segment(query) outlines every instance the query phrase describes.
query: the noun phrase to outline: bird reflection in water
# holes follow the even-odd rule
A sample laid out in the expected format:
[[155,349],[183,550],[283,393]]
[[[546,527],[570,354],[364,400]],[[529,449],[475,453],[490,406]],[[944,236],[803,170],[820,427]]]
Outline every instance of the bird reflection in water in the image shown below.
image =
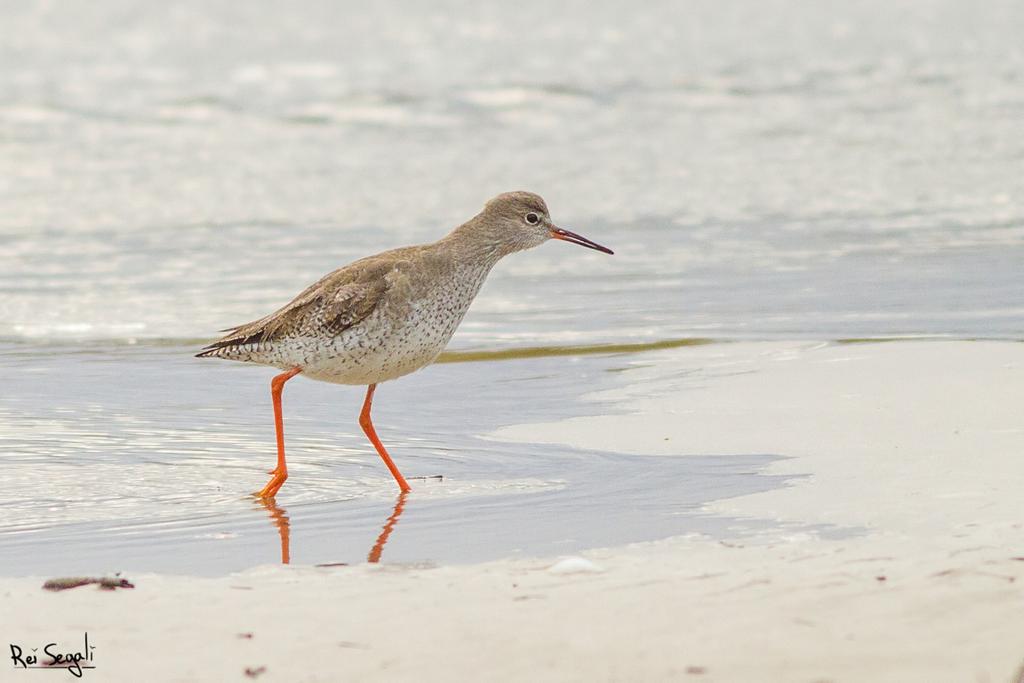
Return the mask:
[[368,555],[367,560],[370,564],[379,562],[384,547],[403,510],[408,492],[403,490],[397,498],[395,506],[391,515],[385,523],[374,545]]
[[286,510],[277,505],[273,498],[265,499],[259,498],[258,501],[268,512],[273,523],[278,530],[280,539],[281,557],[282,564],[290,564],[290,521],[288,516]]
[[[282,564],[290,564],[290,521],[285,509],[277,505],[273,498],[257,498],[258,502],[266,509],[279,534]],[[385,546],[403,511],[408,493],[404,490],[397,498],[392,513],[387,519],[375,543],[368,554],[367,560],[370,564],[379,562]]]

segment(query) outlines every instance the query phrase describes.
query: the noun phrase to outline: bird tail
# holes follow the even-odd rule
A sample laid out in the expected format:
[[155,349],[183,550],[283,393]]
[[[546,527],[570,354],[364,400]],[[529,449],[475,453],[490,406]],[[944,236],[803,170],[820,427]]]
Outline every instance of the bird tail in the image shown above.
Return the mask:
[[262,340],[258,330],[255,334],[247,328],[253,327],[255,323],[250,323],[220,331],[229,333],[221,338],[204,347],[195,357],[202,358],[210,357],[230,359],[240,359],[239,356],[244,355],[243,351],[252,350],[245,347]]
[[218,357],[225,357],[225,347],[206,347],[199,353],[195,354],[195,357],[199,358]]

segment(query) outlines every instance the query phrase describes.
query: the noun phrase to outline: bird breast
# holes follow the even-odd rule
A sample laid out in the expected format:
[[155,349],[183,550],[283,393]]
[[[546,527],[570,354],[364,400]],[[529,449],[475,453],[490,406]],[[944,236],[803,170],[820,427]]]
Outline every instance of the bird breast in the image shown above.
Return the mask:
[[[302,365],[303,374],[311,378],[334,383],[364,385],[396,379],[433,362],[447,345],[486,278],[489,269],[454,268],[449,277],[430,279],[430,285],[424,286],[414,278],[404,287],[396,287],[362,323],[346,330],[325,344],[323,340],[309,346],[312,352]],[[410,297],[408,289],[420,290]]]

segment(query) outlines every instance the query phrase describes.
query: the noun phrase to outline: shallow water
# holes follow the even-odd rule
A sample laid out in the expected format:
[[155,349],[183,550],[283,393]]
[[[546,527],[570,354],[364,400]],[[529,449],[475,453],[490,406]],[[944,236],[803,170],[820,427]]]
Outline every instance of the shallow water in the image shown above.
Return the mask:
[[0,439],[6,456],[0,484],[8,494],[0,504],[1,574],[85,573],[117,569],[218,573],[282,559],[303,563],[356,562],[371,556],[388,519],[397,517],[375,560],[465,562],[515,555],[558,555],[588,548],[697,532],[735,537],[770,524],[713,517],[700,512],[704,502],[784,486],[788,480],[762,472],[778,456],[693,454],[678,458],[625,456],[540,445],[507,444],[480,436],[512,422],[578,415],[595,407],[579,401],[582,391],[619,384],[638,361],[637,353],[441,364],[394,384],[383,384],[375,400],[375,422],[407,477],[442,475],[443,479],[412,480],[413,492],[404,498],[355,423],[362,391],[302,380],[289,383],[285,395],[290,477],[276,503],[263,505],[247,494],[261,486],[275,460],[267,381],[274,371],[192,359],[185,347],[70,350],[8,347],[0,351],[0,371],[8,378],[9,396],[0,402]]
[[[649,2],[643,7],[565,3],[306,3],[301,10],[266,1],[219,7],[195,1],[149,6],[105,0],[90,4],[3,2],[0,49],[0,360],[6,387],[0,396],[0,481],[4,486],[0,573],[119,568],[217,572],[280,559],[279,522],[287,516],[290,557],[298,563],[365,559],[396,503],[392,483],[357,429],[358,391],[296,380],[286,398],[293,476],[274,511],[247,500],[273,459],[266,371],[192,359],[194,348],[221,328],[263,316],[335,266],[384,248],[436,239],[499,191],[530,188],[546,196],[555,220],[617,250],[612,258],[558,242],[500,262],[452,343],[470,362],[438,366],[381,389],[375,409],[381,431],[408,475],[445,475],[416,487],[388,537],[384,560],[467,561],[516,554],[551,554],[693,531],[741,533],[733,522],[701,515],[703,501],[787,484],[761,473],[774,454],[638,458],[489,441],[482,437],[499,426],[607,409],[579,397],[630,375],[619,371],[647,356],[580,352],[580,348],[691,339],[828,339],[905,336],[1024,339],[1024,53],[1018,41],[1024,6],[1010,0],[987,3],[983,11],[961,3]],[[525,346],[561,351],[501,361]]]

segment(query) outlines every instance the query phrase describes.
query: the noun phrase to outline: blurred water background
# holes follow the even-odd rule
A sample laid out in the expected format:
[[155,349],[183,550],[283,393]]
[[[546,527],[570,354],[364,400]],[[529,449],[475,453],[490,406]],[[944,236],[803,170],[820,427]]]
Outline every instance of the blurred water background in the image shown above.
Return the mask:
[[[452,344],[463,351],[686,339],[821,339],[906,336],[1024,338],[1024,5],[1018,2],[650,2],[646,3],[312,2],[2,2],[0,6],[0,366],[6,387],[0,396],[0,481],[8,494],[0,505],[0,573],[52,570],[68,557],[56,549],[76,542],[83,570],[122,565],[203,572],[242,568],[270,553],[249,525],[266,515],[238,497],[273,457],[265,371],[190,359],[196,345],[219,329],[263,316],[330,269],[385,248],[436,239],[504,190],[529,189],[545,195],[556,221],[617,250],[613,258],[556,242],[499,263]],[[681,459],[640,466],[626,458],[480,444],[489,427],[594,410],[579,395],[629,376],[620,369],[644,359],[594,355],[438,366],[381,391],[379,427],[403,468],[449,476],[433,499],[410,500],[400,524],[409,545],[392,550],[401,559],[475,560],[517,552],[555,553],[724,525],[696,514],[706,491],[728,496],[760,489],[770,453],[739,461]],[[305,512],[310,561],[336,557],[347,532],[372,538],[395,505],[385,475],[356,428],[357,391],[297,382],[286,400],[294,476],[284,490]],[[645,502],[653,466],[672,484]],[[437,542],[471,520],[461,550]],[[518,542],[495,541],[494,525],[523,529]],[[246,538],[254,539],[251,553],[214,561]],[[523,506],[511,488],[546,501]],[[572,529],[550,534],[555,518]],[[597,498],[578,508],[584,490]]]

